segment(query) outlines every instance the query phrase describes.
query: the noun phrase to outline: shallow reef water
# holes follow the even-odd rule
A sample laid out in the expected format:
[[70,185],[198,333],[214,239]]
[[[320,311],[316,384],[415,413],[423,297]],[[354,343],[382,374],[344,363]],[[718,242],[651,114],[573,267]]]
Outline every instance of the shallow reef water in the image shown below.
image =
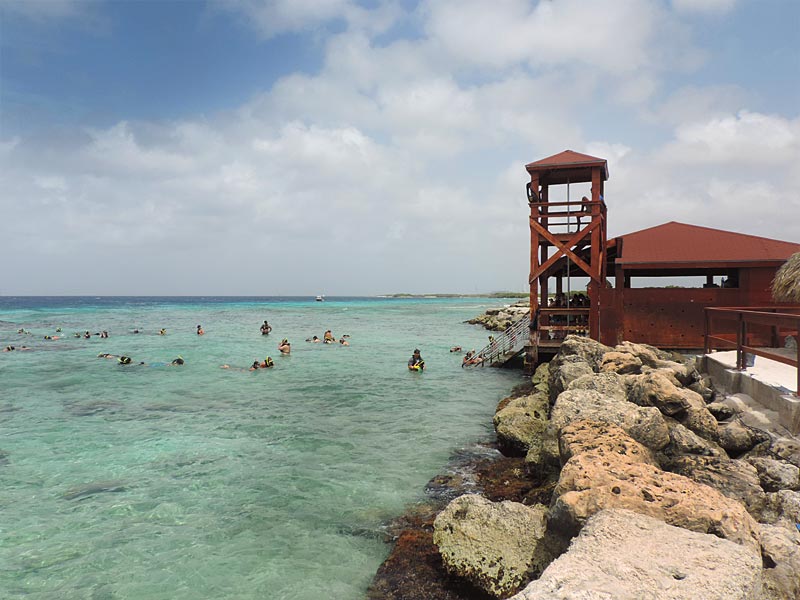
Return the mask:
[[[501,302],[495,299],[399,299],[343,298],[316,303],[310,298],[0,298],[0,346],[14,345],[18,350],[0,355],[0,598],[188,599],[192,598],[351,599],[363,597],[375,572],[388,553],[387,523],[425,497],[425,486],[459,449],[491,436],[487,426],[498,400],[520,379],[518,373],[494,369],[461,370],[460,355],[448,352],[451,346],[482,347],[486,331],[462,322]],[[348,334],[350,346],[305,343],[305,339],[329,329],[338,337]],[[410,374],[405,364],[414,348],[420,348],[429,370]],[[247,366],[270,355],[275,368],[248,372]],[[284,336],[292,342],[292,355],[282,357],[275,347]],[[101,353],[131,356],[131,366],[97,357]],[[73,337],[85,331],[109,331],[109,339]],[[264,318],[274,327],[267,337],[258,332]],[[187,361],[180,367],[165,366],[179,355]],[[198,323],[206,335],[195,335]]]

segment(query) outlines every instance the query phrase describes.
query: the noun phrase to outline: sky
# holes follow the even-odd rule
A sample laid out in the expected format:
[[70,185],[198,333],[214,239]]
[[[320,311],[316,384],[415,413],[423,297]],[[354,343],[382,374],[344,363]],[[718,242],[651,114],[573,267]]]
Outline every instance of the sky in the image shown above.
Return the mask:
[[[525,164],[568,149],[607,159],[610,175],[605,187],[609,238],[673,220],[800,243],[800,3],[796,0],[368,0],[0,0],[0,237],[5,251],[0,266],[0,295],[371,295],[391,293],[472,293],[527,289],[529,238]],[[550,198],[567,195],[557,187]]]

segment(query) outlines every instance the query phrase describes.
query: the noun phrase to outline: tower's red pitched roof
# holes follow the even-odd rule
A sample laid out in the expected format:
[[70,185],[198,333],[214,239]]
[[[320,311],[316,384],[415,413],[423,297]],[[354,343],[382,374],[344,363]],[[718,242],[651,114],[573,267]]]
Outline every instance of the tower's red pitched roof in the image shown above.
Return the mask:
[[623,265],[654,265],[670,263],[696,264],[700,266],[705,263],[783,262],[793,254],[800,251],[800,243],[795,243],[675,222],[674,221],[621,236],[616,239],[622,241],[621,253],[616,257],[616,263]]
[[[526,170],[530,173],[539,172],[537,173],[569,171],[574,172],[581,170],[587,169],[586,173],[590,173],[589,169],[598,166],[602,168],[602,174],[603,180],[608,179],[608,168],[606,159],[596,157],[580,153],[570,150],[566,150],[562,152],[537,161],[532,162],[526,165]],[[564,183],[561,177],[554,177],[554,183]]]

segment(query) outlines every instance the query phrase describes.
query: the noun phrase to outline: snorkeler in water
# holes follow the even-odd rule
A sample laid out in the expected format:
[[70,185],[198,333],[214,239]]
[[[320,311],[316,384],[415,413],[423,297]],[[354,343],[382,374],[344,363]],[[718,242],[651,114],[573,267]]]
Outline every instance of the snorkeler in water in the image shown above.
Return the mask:
[[204,331],[201,325],[198,324],[196,330],[197,335],[204,335],[205,332]]
[[283,354],[287,355],[290,354],[291,350],[291,345],[288,339],[284,338],[278,346],[278,350]]
[[408,362],[408,369],[412,371],[423,371],[425,367],[425,363],[421,356],[419,349],[415,349],[411,357]]

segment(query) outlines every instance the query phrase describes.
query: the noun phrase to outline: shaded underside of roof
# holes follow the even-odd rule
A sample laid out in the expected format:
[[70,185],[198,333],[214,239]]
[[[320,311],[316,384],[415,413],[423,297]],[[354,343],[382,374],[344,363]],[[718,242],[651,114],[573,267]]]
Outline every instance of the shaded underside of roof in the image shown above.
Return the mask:
[[716,264],[785,262],[793,253],[800,252],[800,244],[675,222],[670,222],[665,224],[617,237],[615,243],[617,254],[616,264],[631,267],[664,264],[706,265],[711,266]]

